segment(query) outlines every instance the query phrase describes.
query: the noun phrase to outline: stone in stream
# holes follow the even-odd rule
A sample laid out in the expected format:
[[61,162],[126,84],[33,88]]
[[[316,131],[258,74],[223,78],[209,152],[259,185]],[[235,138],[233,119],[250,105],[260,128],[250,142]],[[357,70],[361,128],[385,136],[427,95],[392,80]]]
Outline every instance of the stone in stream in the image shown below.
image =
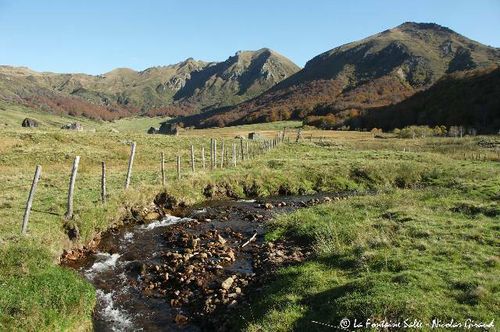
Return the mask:
[[231,277],[227,278],[227,279],[223,281],[221,285],[222,289],[228,290],[232,285],[234,281],[235,280]]
[[272,209],[274,208],[273,204],[269,203],[265,203],[264,206],[264,208],[270,210],[268,209]]
[[157,220],[161,217],[159,213],[154,211],[150,211],[152,212],[149,212],[142,218],[146,221],[150,221]]
[[223,245],[226,244],[227,241],[221,236],[219,234],[217,237],[218,242]]
[[185,316],[181,314],[177,314],[175,317],[175,322],[179,325],[185,325],[188,321],[188,317]]
[[200,245],[200,238],[192,238],[190,242],[190,248],[195,249],[199,247]]

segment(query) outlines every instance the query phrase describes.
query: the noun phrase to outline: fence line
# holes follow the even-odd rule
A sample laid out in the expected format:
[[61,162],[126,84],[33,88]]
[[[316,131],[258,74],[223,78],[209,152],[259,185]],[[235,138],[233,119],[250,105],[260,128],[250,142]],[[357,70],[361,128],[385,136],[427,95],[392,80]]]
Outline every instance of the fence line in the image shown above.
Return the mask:
[[[226,147],[226,142],[223,140],[220,141],[219,161],[221,170],[225,167],[236,167],[238,159],[245,161],[253,159],[259,155],[268,152],[279,144],[281,132],[277,134],[278,139],[263,139],[258,141],[252,141],[241,139],[239,149],[235,142],[232,143],[232,151]],[[80,156],[76,156],[73,161],[69,185],[67,201],[67,208],[64,218],[68,220],[73,218],[74,210],[74,193],[79,164],[80,162]],[[24,235],[27,231],[30,213],[34,200],[34,196],[41,174],[41,166],[37,165],[27,201],[20,232]],[[101,161],[100,201],[103,205],[107,203],[108,194],[107,191],[107,180],[106,161]],[[130,187],[133,165],[137,146],[136,142],[132,142],[128,163],[125,185],[125,190]],[[217,139],[211,137],[210,142],[210,169],[213,170],[217,168]],[[161,184],[164,188],[166,184],[165,159],[165,155],[162,151],[160,154],[160,168]],[[195,146],[191,143],[190,150],[190,161],[192,173],[195,173],[196,169]],[[182,178],[181,159],[181,154],[176,155],[176,173],[178,181]],[[204,171],[206,169],[205,146],[201,146],[201,166]]]

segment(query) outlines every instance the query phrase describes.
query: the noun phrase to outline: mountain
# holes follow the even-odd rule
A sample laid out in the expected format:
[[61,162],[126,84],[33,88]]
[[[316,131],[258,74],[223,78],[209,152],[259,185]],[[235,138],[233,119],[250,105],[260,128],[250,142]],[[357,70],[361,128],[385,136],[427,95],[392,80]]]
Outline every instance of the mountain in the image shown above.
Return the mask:
[[353,116],[358,115],[360,111],[377,107],[382,107],[400,102],[418,92],[429,88],[445,75],[477,68],[483,68],[500,63],[500,50],[471,40],[447,28],[436,24],[407,22],[401,25],[356,42],[346,44],[323,53],[308,61],[304,68],[257,97],[233,107],[223,108],[199,115],[195,115],[182,120],[186,125],[196,125],[200,127],[221,126],[235,124],[293,119],[303,119],[309,116],[318,116],[331,113],[346,112]]
[[41,73],[22,67],[0,66],[0,99],[57,112],[106,119],[140,114],[155,115],[183,115],[196,113],[205,108],[218,107],[236,104],[258,95],[297,72],[300,68],[283,56],[269,49],[265,48],[257,51],[241,51],[222,62],[206,62],[189,59],[174,65],[149,68],[143,71],[136,71],[126,68],[119,68],[101,75]]
[[187,81],[183,89],[180,89],[174,96],[175,101],[185,101],[211,107],[215,105],[220,106],[232,105],[258,95],[274,86],[274,85],[296,73],[300,68],[288,59],[281,55],[267,48],[264,48],[257,51],[240,51],[223,62],[211,64],[199,71],[192,73],[191,79]]
[[343,125],[353,127],[370,128],[381,128],[385,130],[396,128],[402,128],[409,125],[426,125],[431,126],[444,125],[448,127],[453,126],[463,126],[470,129],[476,129],[483,133],[498,133],[500,126],[500,67],[494,66],[486,68],[476,69],[463,72],[456,72],[445,76],[428,89],[417,93],[399,103],[379,108],[362,111],[357,118],[346,118],[345,122],[337,121],[336,127]]

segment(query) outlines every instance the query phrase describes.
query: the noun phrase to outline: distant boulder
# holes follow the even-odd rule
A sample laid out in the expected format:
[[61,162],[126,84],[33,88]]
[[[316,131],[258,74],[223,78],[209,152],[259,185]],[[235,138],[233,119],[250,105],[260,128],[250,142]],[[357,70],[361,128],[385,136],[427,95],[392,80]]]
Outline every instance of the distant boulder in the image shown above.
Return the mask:
[[170,135],[178,136],[176,135],[178,135],[180,130],[181,130],[181,126],[177,123],[162,122],[160,127],[158,131],[159,134]]
[[248,139],[253,140],[259,140],[261,137],[260,133],[254,132],[252,132],[248,134]]
[[71,130],[82,131],[83,131],[83,127],[80,123],[76,122],[68,124],[62,126],[61,129]]
[[150,127],[147,132],[149,134],[158,134],[159,132],[160,131],[156,128],[152,127]]
[[22,127],[27,127],[31,128],[38,127],[39,125],[39,124],[36,120],[29,118],[25,118],[22,123]]

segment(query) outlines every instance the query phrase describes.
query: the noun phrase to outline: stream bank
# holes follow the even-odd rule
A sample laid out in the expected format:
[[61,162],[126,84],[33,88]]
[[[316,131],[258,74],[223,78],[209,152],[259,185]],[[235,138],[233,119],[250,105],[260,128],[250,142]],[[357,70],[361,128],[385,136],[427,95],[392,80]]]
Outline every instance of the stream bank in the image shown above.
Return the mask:
[[[344,198],[357,193],[347,192],[333,194],[321,194],[302,196],[284,196],[253,200],[215,200],[189,207],[176,205],[169,215],[164,214],[156,220],[146,223],[130,222],[104,233],[95,247],[78,255],[67,254],[63,258],[63,264],[77,270],[96,287],[98,301],[93,318],[95,331],[132,331],[140,329],[147,331],[179,331],[224,330],[227,317],[239,306],[246,305],[246,294],[257,291],[260,285],[277,267],[302,261],[310,254],[308,246],[282,242],[264,243],[265,224],[278,213],[289,213],[297,209]],[[172,205],[166,197],[157,197],[156,205]]]

